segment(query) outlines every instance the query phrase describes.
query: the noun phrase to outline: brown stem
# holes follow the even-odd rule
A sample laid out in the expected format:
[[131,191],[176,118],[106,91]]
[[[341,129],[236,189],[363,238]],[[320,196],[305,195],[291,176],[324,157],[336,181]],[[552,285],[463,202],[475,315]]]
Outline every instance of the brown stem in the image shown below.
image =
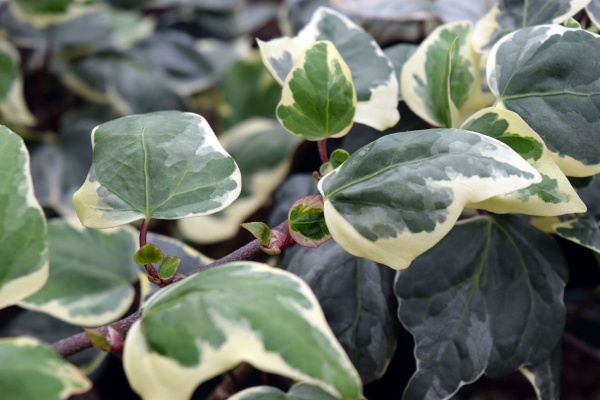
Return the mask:
[[149,220],[144,220],[140,229],[139,236],[139,244],[140,248],[147,244],[147,235],[149,223]]
[[322,139],[317,142],[318,149],[320,158],[322,163],[324,164],[328,162],[329,160],[327,150],[327,139]]
[[244,382],[255,369],[250,364],[242,363],[232,371],[225,375],[222,382],[219,384],[207,398],[207,400],[225,400],[240,390],[241,382]]
[[[261,248],[261,244],[258,240],[254,240],[241,248],[222,258],[204,266],[186,275],[189,276],[220,265],[235,261],[248,260],[255,258],[262,253]],[[93,346],[89,338],[85,333],[80,333],[61,340],[51,345],[58,354],[64,357],[70,356]],[[142,315],[142,308],[133,314],[121,320],[95,329],[98,332],[106,336],[110,327],[121,333],[124,338],[134,322],[138,320]],[[273,229],[283,232],[289,232],[287,220]],[[284,242],[284,248],[291,247],[295,242],[293,240]]]

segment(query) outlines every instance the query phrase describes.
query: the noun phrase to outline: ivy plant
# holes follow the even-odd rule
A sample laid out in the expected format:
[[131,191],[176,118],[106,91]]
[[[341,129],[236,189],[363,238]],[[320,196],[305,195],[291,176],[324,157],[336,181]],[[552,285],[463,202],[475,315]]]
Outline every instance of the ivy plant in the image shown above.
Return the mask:
[[[184,400],[218,391],[236,399],[302,399],[353,400],[391,397],[374,388],[387,378],[397,382],[392,364],[416,365],[410,379],[392,390],[405,399],[447,399],[485,374],[492,379],[520,371],[539,400],[559,399],[562,337],[583,345],[566,328],[600,297],[599,282],[569,316],[565,302],[570,269],[568,246],[600,260],[600,189],[594,176],[600,172],[600,69],[594,67],[600,54],[598,1],[563,0],[552,3],[503,1],[469,20],[450,18],[426,31],[418,44],[390,44],[369,18],[384,18],[376,6],[353,7],[349,2],[285,1],[280,38],[259,30],[278,13],[276,5],[253,2],[157,0],[146,1],[0,0],[0,306],[7,326],[0,329],[0,392],[12,399],[63,399],[100,388],[104,352],[119,356],[129,388],[145,400]],[[389,14],[409,21],[421,11],[402,5]],[[405,338],[414,338],[414,357],[398,357],[411,344]],[[223,20],[249,21],[225,30]],[[254,369],[262,372],[260,381],[250,378]],[[94,346],[93,355],[76,357]]]

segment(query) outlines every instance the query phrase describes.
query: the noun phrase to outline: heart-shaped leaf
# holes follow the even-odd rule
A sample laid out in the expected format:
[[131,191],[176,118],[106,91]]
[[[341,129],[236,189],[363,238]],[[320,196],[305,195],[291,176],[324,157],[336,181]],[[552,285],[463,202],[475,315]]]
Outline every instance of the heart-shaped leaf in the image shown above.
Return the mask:
[[[600,115],[597,111],[600,107],[600,69],[589,68],[590,64],[600,60],[600,36],[590,32],[566,28],[558,25],[543,25],[520,30],[506,36],[495,45],[489,55],[487,67],[487,76],[491,91],[497,96],[502,106],[517,113],[542,138],[558,165],[566,175],[581,177],[600,173]],[[589,59],[585,64],[579,61],[581,54],[586,54]]]
[[566,310],[563,301],[563,291],[568,274],[568,268],[560,249],[550,235],[538,231],[524,220],[515,216],[497,216],[474,219],[460,223],[435,247],[415,260],[410,268],[398,273],[395,290],[399,300],[399,318],[415,338],[416,346],[417,369],[404,392],[404,399],[448,398],[463,384],[472,382],[484,373],[493,377],[505,375],[525,365],[538,365],[548,360],[563,334]]
[[66,399],[75,394],[80,394],[89,390],[92,384],[84,374],[57,354],[53,349],[35,339],[28,337],[16,337],[18,338],[0,339],[0,363],[3,367],[0,373],[0,386],[2,390],[2,396],[7,399],[32,400],[53,400]]
[[338,12],[321,6],[313,15],[308,25],[293,38],[285,37],[265,42],[257,40],[264,64],[278,82],[283,85],[289,73],[307,48],[316,42],[322,40],[331,41],[339,52],[351,71],[358,101],[354,121],[382,130],[397,124],[399,117],[397,109],[398,93],[398,83],[393,65],[372,37],[352,21]]
[[206,120],[199,115],[174,111],[166,111],[121,118],[96,127],[92,134],[94,160],[85,183],[72,197],[77,214],[84,225],[96,228],[114,227],[139,219],[174,219],[214,213],[228,206],[240,193],[240,172],[235,162],[221,146]]
[[462,125],[461,129],[477,132],[494,138],[503,142],[520,155],[539,171],[542,177],[541,182],[511,193],[491,198],[481,203],[469,205],[470,207],[486,209],[495,213],[522,213],[531,215],[548,216],[585,212],[586,207],[573,188],[564,174],[553,160],[543,141],[523,120],[518,114],[501,108],[492,107],[480,111],[471,117]]
[[45,216],[35,197],[29,170],[29,156],[26,148],[21,138],[16,134],[0,124],[0,227],[0,249],[2,256],[2,261],[0,265],[0,308],[15,304],[24,298],[38,291],[45,283],[49,275],[48,256],[48,248]]
[[344,136],[352,127],[356,106],[356,93],[353,86],[351,73],[343,59],[331,42],[327,41],[318,41],[308,48],[297,61],[284,82],[281,100],[278,105],[276,112],[278,120],[289,132],[300,136],[308,140],[321,140],[330,137],[335,138]]
[[431,129],[433,130],[403,132],[385,136],[355,152],[341,167],[320,180],[319,189],[325,200],[325,219],[333,239],[351,254],[385,264],[395,269],[407,268],[412,260],[438,242],[452,228],[466,204],[480,202],[491,197],[521,189],[541,180],[539,173],[513,150],[497,140],[475,133],[457,129]]
[[175,400],[190,398],[197,385],[232,368],[242,361],[247,361],[261,370],[316,384],[327,391],[347,399],[359,399],[362,389],[358,375],[328,326],[316,299],[306,284],[292,274],[254,262],[238,262],[211,269],[174,284],[161,291],[150,300],[141,319],[134,324],[129,332],[124,351],[124,365],[129,382],[134,390],[144,398],[167,398]]

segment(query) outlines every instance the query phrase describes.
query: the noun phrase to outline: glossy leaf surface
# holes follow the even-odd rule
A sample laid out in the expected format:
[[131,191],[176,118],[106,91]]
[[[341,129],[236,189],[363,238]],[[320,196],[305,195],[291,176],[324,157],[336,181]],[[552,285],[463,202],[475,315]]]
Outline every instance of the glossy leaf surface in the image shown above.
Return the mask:
[[[211,269],[172,285],[156,294],[146,306],[143,317],[132,326],[125,345],[124,360],[127,377],[133,389],[145,399],[188,399],[198,384],[226,371],[245,360],[261,370],[316,384],[333,394],[350,399],[358,399],[362,389],[358,375],[328,326],[317,302],[307,285],[292,274],[254,262],[237,262]],[[293,337],[294,346],[288,345]]]
[[397,305],[393,292],[394,271],[369,260],[355,257],[344,250],[333,241],[328,241],[316,249],[309,249],[296,246],[287,250],[281,262],[281,267],[302,278],[311,288],[319,301],[329,325],[359,373],[364,384],[371,383],[383,375],[395,351],[398,328],[398,322],[396,317]]
[[517,31],[503,38],[492,50],[488,58],[487,73],[490,88],[504,107],[519,114],[534,131],[541,136],[559,166],[566,175],[580,177],[593,175],[600,172],[600,114],[596,111],[600,105],[600,70],[588,67],[579,61],[579,55],[584,54],[600,60],[600,36],[586,31],[571,29],[556,25],[543,25]]
[[340,168],[321,179],[319,189],[325,200],[325,219],[333,239],[350,253],[399,269],[407,268],[412,260],[438,242],[454,225],[465,205],[480,202],[491,197],[521,189],[541,180],[539,173],[509,147],[494,139],[475,133],[457,129],[434,129],[422,131],[403,132],[385,136],[355,152]]
[[240,193],[240,172],[235,162],[221,146],[205,119],[195,114],[172,111],[167,111],[121,118],[98,126],[92,133],[92,142],[94,150],[94,160],[85,183],[74,195],[73,200],[77,214],[84,225],[96,228],[114,227],[139,219],[175,219],[214,213],[228,206]]
[[52,220],[48,226],[48,233],[50,253],[50,276],[45,286],[35,294],[22,301],[20,305],[26,308],[47,313],[66,322],[83,326],[97,326],[112,322],[123,315],[130,307],[134,299],[133,283],[138,280],[137,268],[132,258],[137,249],[137,232],[131,228],[114,230],[110,232],[89,229],[60,220]]
[[258,41],[259,46],[264,64],[278,82],[282,85],[296,62],[302,55],[305,49],[318,41],[324,40],[331,41],[339,52],[351,71],[358,101],[356,110],[355,121],[382,130],[397,123],[399,116],[397,109],[398,84],[393,65],[372,37],[360,27],[343,15],[331,9],[321,7],[313,15],[308,25],[293,38],[285,37],[266,42]]
[[2,255],[2,262],[0,266],[0,308],[15,304],[24,298],[34,293],[44,285],[48,277],[49,272],[48,259],[48,248],[45,216],[35,197],[29,170],[29,156],[26,148],[21,138],[16,134],[0,124],[0,251]]
[[516,113],[500,108],[487,108],[477,113],[471,117],[462,125],[461,129],[477,132],[494,138],[501,141],[510,147],[539,171],[542,177],[541,182],[515,192],[491,198],[481,203],[469,205],[470,207],[484,209],[497,213],[519,213],[542,216],[549,216],[585,212],[586,207],[570,184],[567,178],[553,160],[542,139]]
[[562,298],[568,272],[566,263],[555,241],[548,235],[538,231],[524,220],[514,216],[500,216],[492,218],[479,218],[460,223],[435,247],[414,261],[411,267],[397,276],[395,291],[400,302],[398,317],[415,338],[418,369],[411,379],[404,393],[406,399],[429,398],[447,398],[463,384],[472,382],[484,373],[492,377],[505,375],[527,364],[536,365],[548,359],[562,336],[565,318],[565,308]]
[[281,124],[291,133],[313,141],[325,139],[329,137],[335,138],[344,136],[352,127],[356,106],[356,92],[352,83],[352,77],[347,65],[333,44],[328,41],[318,41],[308,48],[299,58],[285,80],[281,99],[276,110],[277,117]]
[[85,375],[58,355],[53,349],[30,337],[7,338],[0,339],[0,384],[2,391],[2,396],[7,399],[34,400],[44,399],[51,400],[67,399],[72,395],[87,392],[91,387],[91,383]]

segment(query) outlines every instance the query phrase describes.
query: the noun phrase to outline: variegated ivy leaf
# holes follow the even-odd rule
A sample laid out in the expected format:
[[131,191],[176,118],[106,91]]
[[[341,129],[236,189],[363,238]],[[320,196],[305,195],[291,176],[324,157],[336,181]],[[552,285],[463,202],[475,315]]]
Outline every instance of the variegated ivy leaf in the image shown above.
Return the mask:
[[541,181],[541,175],[516,153],[503,143],[480,134],[457,129],[434,129],[421,131],[403,132],[385,136],[355,152],[341,167],[320,180],[319,189],[325,200],[325,219],[333,239],[351,254],[385,264],[395,269],[407,268],[412,260],[435,244],[448,233],[467,204],[480,202],[494,196],[512,192]]
[[399,118],[397,109],[398,83],[393,65],[372,37],[356,24],[338,12],[321,6],[313,15],[309,23],[294,38],[284,37],[265,42],[257,40],[264,64],[278,82],[282,85],[296,62],[308,47],[318,41],[324,40],[331,41],[339,52],[351,71],[358,101],[354,121],[368,125],[379,130],[383,130],[396,124]]
[[600,228],[596,220],[590,216],[584,216],[577,219],[559,223],[552,226],[555,233],[563,238],[600,253]]
[[562,343],[559,342],[554,351],[549,358],[536,365],[528,366],[520,368],[520,371],[532,385],[535,391],[538,400],[553,400],[560,399],[561,391],[560,391],[562,348]]
[[48,277],[49,272],[48,259],[48,249],[45,216],[34,195],[32,183],[29,171],[29,156],[26,148],[21,138],[16,134],[0,124],[0,252],[2,259],[0,266],[0,308],[15,304],[24,298],[34,293],[44,285]]
[[84,326],[97,326],[109,323],[124,315],[133,302],[135,293],[133,285],[138,279],[137,267],[133,260],[133,256],[137,248],[137,232],[131,228],[100,231],[81,227],[77,222],[69,223],[63,220],[51,220],[48,226],[48,231],[50,254],[50,275],[47,283],[42,289],[19,303],[23,307],[49,314],[68,323]]
[[18,337],[16,338],[0,339],[0,384],[3,398],[25,400],[52,400],[67,399],[72,395],[86,392],[91,388],[92,384],[84,374],[57,354],[53,349],[30,337]]
[[492,377],[503,376],[526,365],[540,365],[550,357],[563,335],[566,311],[563,302],[563,291],[568,275],[568,267],[559,247],[550,235],[538,231],[525,220],[513,215],[470,219],[460,223],[436,246],[415,260],[410,268],[398,273],[395,288],[400,303],[398,311],[400,320],[415,338],[417,369],[404,391],[404,399],[448,398],[463,385],[474,381],[484,373]]
[[73,202],[78,216],[85,226],[97,228],[115,227],[139,219],[173,219],[210,214],[225,208],[239,196],[241,181],[240,172],[235,162],[223,148],[205,119],[199,115],[174,111],[165,111],[141,115],[128,116],[102,124],[92,131],[92,141],[94,160],[85,183],[73,196]]
[[352,81],[352,77],[347,65],[332,43],[328,41],[318,41],[309,47],[297,61],[284,82],[281,100],[277,106],[276,113],[279,122],[291,133],[313,141],[325,139],[329,137],[336,138],[346,135],[352,126],[357,104],[356,93]]
[[539,134],[552,154],[557,164],[566,175],[581,177],[600,173],[600,115],[597,110],[600,106],[600,70],[588,67],[579,61],[580,54],[586,54],[590,62],[600,61],[600,36],[586,31],[571,29],[556,25],[544,25],[523,29],[506,36],[495,45],[488,58],[487,73],[490,89],[498,98],[501,106],[519,114],[534,131]]
[[519,213],[542,216],[550,216],[585,212],[586,207],[560,169],[553,160],[543,141],[523,120],[518,114],[501,108],[488,108],[478,112],[470,118],[462,125],[461,129],[477,132],[494,138],[506,144],[538,170],[542,177],[542,181],[517,191],[488,199],[481,203],[468,205],[472,208],[481,208],[497,213]]
[[56,24],[70,20],[87,12],[92,11],[95,0],[14,0],[11,4],[12,11],[21,19],[25,20],[38,27],[45,27],[51,24]]
[[587,6],[586,9],[587,15],[588,15],[590,19],[596,27],[600,27],[600,0],[591,0]]
[[472,42],[479,51],[489,51],[496,42],[509,33],[516,30],[537,25],[548,24],[559,24],[569,19],[586,6],[591,0],[530,0],[526,1],[514,0],[498,0],[497,4],[482,18],[477,22]]
[[300,142],[299,138],[286,132],[277,121],[257,118],[243,122],[231,130],[219,135],[219,139],[226,151],[236,160],[241,172],[242,189],[239,198],[231,205],[222,211],[213,215],[193,218],[188,218],[178,221],[178,226],[184,238],[197,243],[213,243],[231,238],[238,232],[240,223],[244,222],[248,217],[261,207],[287,174],[291,165],[291,155]]
[[197,385],[232,368],[243,361],[247,361],[259,369],[317,385],[330,393],[346,399],[359,399],[362,389],[358,375],[328,326],[317,301],[308,287],[302,280],[287,272],[252,262],[237,262],[211,269],[174,284],[161,291],[150,300],[141,319],[132,326],[124,350],[124,366],[130,385],[145,400],[169,398],[175,400],[190,398]]
[[485,106],[485,102],[481,89],[479,73],[479,57],[473,50],[470,44],[472,25],[469,21],[446,24],[437,28],[424,40],[416,51],[405,64],[402,71],[401,82],[402,97],[413,112],[434,126],[457,127],[473,112]]
[[[387,48],[383,51],[389,58],[392,62],[395,69],[397,78],[400,84],[401,81],[402,71],[407,61],[414,53],[418,48],[418,46],[414,44],[401,43]],[[400,100],[402,100],[401,88],[399,85],[399,91],[398,95]]]
[[286,393],[276,388],[267,386],[262,386],[250,388],[237,393],[229,398],[229,400],[339,400],[341,397],[334,396],[315,385],[307,383],[298,383],[291,387],[289,391]]
[[26,105],[23,93],[23,84],[20,69],[20,58],[17,49],[9,42],[0,37],[0,116],[7,121],[19,125],[34,125],[35,119]]
[[302,246],[312,248],[317,247],[331,238],[325,222],[323,210],[323,199],[319,194],[298,199],[292,206],[289,211],[288,217],[290,234],[295,241]]

